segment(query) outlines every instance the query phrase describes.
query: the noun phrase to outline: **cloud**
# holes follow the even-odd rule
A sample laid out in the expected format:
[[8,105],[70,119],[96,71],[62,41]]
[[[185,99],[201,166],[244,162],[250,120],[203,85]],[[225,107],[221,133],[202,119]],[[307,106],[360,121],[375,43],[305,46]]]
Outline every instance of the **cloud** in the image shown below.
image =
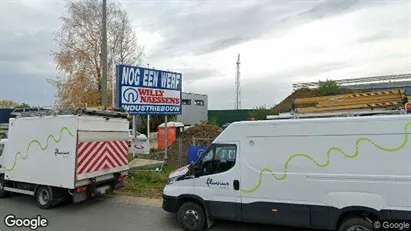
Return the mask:
[[[271,31],[276,27],[274,23],[278,22],[281,16],[285,14],[280,7],[275,7],[271,1],[247,1],[241,4],[237,2],[222,2],[212,1],[194,4],[184,4],[184,8],[177,4],[167,4],[158,12],[158,4],[145,5],[143,12],[150,12],[157,11],[162,17],[149,16],[143,13],[143,17],[147,16],[147,20],[142,20],[138,24],[141,28],[151,31],[161,31],[161,35],[164,39],[155,52],[150,56],[153,58],[161,56],[165,54],[172,55],[199,55],[204,54],[245,42],[259,37],[266,32]],[[129,8],[132,8],[133,3],[129,3]]]
[[359,0],[347,0],[339,1],[331,0],[327,0],[318,3],[311,8],[295,15],[290,17],[285,18],[283,21],[296,21],[300,20],[305,21],[309,21],[314,20],[323,19],[329,16],[334,16],[337,14],[343,13],[352,8],[358,4]]
[[18,66],[0,62],[0,68],[1,72],[0,79],[0,99],[6,99],[15,101],[19,103],[28,103],[29,105],[40,106],[50,106],[54,104],[55,100],[54,96],[56,91],[55,89],[46,82],[42,74],[34,74],[30,72],[25,70],[21,70]]
[[215,41],[211,43],[206,45],[200,50],[199,50],[193,54],[195,55],[200,55],[225,49],[234,45],[244,43],[244,42],[252,40],[252,36],[243,36],[241,37],[237,37],[225,38],[218,41]]
[[190,83],[204,79],[209,78],[217,77],[222,75],[222,74],[219,70],[213,69],[197,69],[183,68],[178,70],[185,75],[183,75],[184,80]]
[[[313,65],[308,65],[293,69],[287,69],[283,71],[274,73],[269,73],[258,75],[254,75],[253,78],[245,78],[241,80],[241,88],[242,108],[252,108],[256,106],[266,105],[268,108],[282,101],[292,90],[292,82],[298,82],[299,79],[305,79],[309,76],[315,76],[336,70],[340,70],[349,67],[349,63],[336,63],[330,62],[328,63]],[[219,76],[207,78],[203,78],[195,82],[185,84],[183,89],[192,92],[196,92],[209,95],[209,107],[215,109],[234,108],[235,90],[234,74],[233,76],[229,78],[223,76]]]
[[51,68],[53,68],[53,64],[51,63],[50,50],[53,48],[49,45],[52,38],[50,33],[46,31],[23,32],[19,33],[9,33],[5,30],[0,30],[0,62],[7,63],[7,65],[16,67],[15,70],[19,70],[19,69],[27,74],[40,73],[50,73]]
[[[247,79],[241,82],[241,108],[252,108],[264,105],[268,107],[271,107],[283,100],[283,96],[289,94],[292,89],[292,87],[286,79],[279,80],[271,78],[274,77],[270,75],[263,78],[253,80]],[[235,97],[235,86],[234,81],[228,81],[224,79],[219,79],[215,78],[212,80],[206,80],[197,82],[188,86],[191,92],[199,93],[208,95],[209,104],[209,108],[217,110],[220,109],[234,109]]]
[[[288,29],[311,21],[333,16],[337,14],[346,12],[358,5],[358,0],[347,0],[345,1],[300,1],[296,2],[290,1],[244,1],[244,3],[229,1],[224,1],[220,2],[216,1],[204,2],[195,4],[181,3],[183,5],[166,3],[162,9],[158,11],[158,4],[154,3],[150,4],[143,4],[140,16],[147,20],[139,20],[138,26],[145,30],[152,31],[161,31],[163,41],[158,44],[157,48],[149,57],[153,59],[166,55],[170,56],[193,55],[202,55],[224,49],[253,40],[263,38],[267,36],[273,36],[273,31],[279,36],[285,33]],[[130,9],[135,5],[132,3],[127,3]],[[159,14],[150,14],[155,11]],[[156,17],[161,13],[162,17]]]
[[386,32],[379,32],[368,35],[361,38],[356,41],[358,43],[364,43],[364,44],[372,42],[379,42],[388,39],[392,38],[394,36],[391,34],[387,32],[389,31],[384,31]]
[[[147,54],[144,62],[157,69],[177,71],[183,73],[184,91],[209,94],[210,108],[234,108],[234,100],[236,65],[237,53],[241,54],[241,73],[243,108],[252,107],[264,104],[271,105],[279,102],[291,92],[292,83],[330,78],[345,78],[410,72],[409,56],[410,52],[409,34],[410,28],[409,1],[394,0],[384,1],[352,0],[304,1],[222,1],[123,1],[123,5],[127,11],[137,32],[138,42],[146,48]],[[61,21],[57,19],[65,13],[64,2],[57,1],[53,2],[3,1],[0,16],[0,28],[0,99],[12,99],[31,104],[46,105],[54,102],[54,90],[44,79],[56,77],[55,64],[49,55],[53,48],[52,32],[59,28]]]
[[24,1],[20,2],[4,1],[2,7],[0,14],[0,21],[5,22],[0,24],[0,99],[7,99],[27,103],[31,105],[52,105],[55,101],[54,95],[56,91],[46,81],[47,78],[54,78],[56,75],[55,70],[55,66],[50,56],[50,52],[53,48],[52,37],[52,32],[58,25],[58,19],[61,15],[63,5],[55,2],[49,2],[45,3]]

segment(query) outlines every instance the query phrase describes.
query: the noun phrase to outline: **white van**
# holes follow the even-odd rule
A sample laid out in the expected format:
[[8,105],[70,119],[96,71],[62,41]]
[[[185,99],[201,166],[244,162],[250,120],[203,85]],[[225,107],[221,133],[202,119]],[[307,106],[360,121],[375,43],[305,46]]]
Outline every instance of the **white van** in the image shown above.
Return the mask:
[[178,220],[184,229],[193,231],[212,226],[213,219],[219,219],[289,226],[305,228],[346,231],[357,230],[372,230],[376,221],[411,221],[411,144],[409,135],[411,131],[411,115],[378,115],[337,118],[322,118],[235,122],[229,125],[194,164],[181,168],[170,174],[168,183],[163,192],[163,210],[177,214]]

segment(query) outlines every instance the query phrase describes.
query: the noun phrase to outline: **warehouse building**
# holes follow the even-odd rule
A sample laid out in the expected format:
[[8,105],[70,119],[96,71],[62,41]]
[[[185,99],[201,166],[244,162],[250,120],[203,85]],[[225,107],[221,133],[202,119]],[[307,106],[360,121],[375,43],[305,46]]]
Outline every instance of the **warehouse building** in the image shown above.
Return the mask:
[[183,92],[182,95],[182,114],[177,116],[177,121],[182,123],[187,126],[195,125],[199,125],[202,121],[207,121],[208,119],[208,96],[204,94],[196,94],[187,92]]

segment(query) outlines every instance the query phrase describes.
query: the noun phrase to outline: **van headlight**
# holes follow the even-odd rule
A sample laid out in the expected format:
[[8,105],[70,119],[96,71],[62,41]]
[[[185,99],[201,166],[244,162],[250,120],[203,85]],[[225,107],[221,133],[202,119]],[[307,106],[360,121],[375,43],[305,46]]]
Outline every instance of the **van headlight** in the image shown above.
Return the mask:
[[173,177],[169,178],[167,183],[168,185],[172,184],[176,182],[178,178],[178,176]]

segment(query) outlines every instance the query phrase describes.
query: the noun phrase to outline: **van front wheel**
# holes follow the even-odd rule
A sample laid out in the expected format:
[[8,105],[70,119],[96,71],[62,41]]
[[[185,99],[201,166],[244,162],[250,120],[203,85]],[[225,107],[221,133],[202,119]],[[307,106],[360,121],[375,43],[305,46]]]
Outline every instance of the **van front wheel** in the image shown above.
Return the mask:
[[339,231],[370,231],[374,230],[374,228],[372,222],[371,222],[366,219],[359,217],[352,217],[343,221],[339,228]]
[[199,231],[203,230],[205,223],[206,220],[205,213],[201,206],[195,203],[191,202],[186,202],[188,203],[183,204],[180,208],[177,215],[178,216],[178,220],[181,226],[187,231]]

